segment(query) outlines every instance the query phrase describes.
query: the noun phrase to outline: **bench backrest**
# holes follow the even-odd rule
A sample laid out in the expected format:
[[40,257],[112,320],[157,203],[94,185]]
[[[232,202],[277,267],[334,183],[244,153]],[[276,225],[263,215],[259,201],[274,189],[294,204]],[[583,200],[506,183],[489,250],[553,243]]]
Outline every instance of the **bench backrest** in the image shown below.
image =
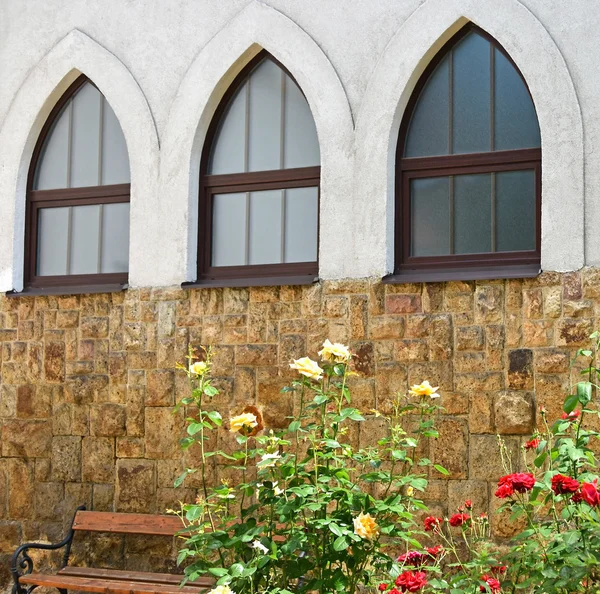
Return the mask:
[[141,514],[86,511],[77,511],[72,528],[77,531],[87,531],[131,534],[154,535],[172,536],[185,529],[180,517],[172,516]]

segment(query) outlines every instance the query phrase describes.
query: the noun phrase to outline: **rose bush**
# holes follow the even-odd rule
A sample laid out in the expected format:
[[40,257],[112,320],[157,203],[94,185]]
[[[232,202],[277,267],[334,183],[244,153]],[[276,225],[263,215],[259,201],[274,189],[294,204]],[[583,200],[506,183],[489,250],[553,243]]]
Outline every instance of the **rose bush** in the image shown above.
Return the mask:
[[[427,467],[433,467],[432,472],[447,473],[443,468],[417,455],[422,440],[437,437],[433,419],[437,411],[438,388],[425,381],[396,399],[388,416],[371,410],[383,429],[379,440],[359,448],[357,435],[366,418],[352,405],[348,381],[352,374],[352,354],[346,345],[324,341],[319,362],[303,356],[289,365],[299,375],[280,397],[293,399],[295,413],[286,430],[264,432],[260,411],[250,404],[226,421],[207,404],[219,394],[211,380],[212,351],[190,352],[188,364],[180,367],[188,376],[193,390],[178,403],[187,411],[187,435],[182,441],[182,448],[199,448],[201,461],[202,493],[195,502],[186,502],[178,512],[185,526],[184,543],[177,560],[185,566],[186,581],[205,574],[215,576],[218,586],[212,594],[348,592],[379,583],[380,576],[392,572],[397,591],[414,592],[423,588],[427,582],[424,571],[402,572],[393,552],[409,546],[419,547],[416,537],[421,530],[414,522],[414,513],[427,509],[416,496],[426,488]],[[216,458],[221,468],[240,473],[237,482],[210,486],[206,471],[211,458]],[[207,449],[211,434],[223,430],[224,423],[235,436],[236,444],[232,451]],[[189,469],[175,481],[178,487],[199,469]],[[433,560],[440,556],[440,548],[423,553]]]

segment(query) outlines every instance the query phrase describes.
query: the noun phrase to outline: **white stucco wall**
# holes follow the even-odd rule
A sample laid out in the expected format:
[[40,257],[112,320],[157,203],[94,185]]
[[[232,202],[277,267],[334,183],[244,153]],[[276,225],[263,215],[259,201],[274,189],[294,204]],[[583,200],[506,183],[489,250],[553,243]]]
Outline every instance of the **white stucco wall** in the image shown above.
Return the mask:
[[467,20],[472,20],[500,40],[524,74],[536,104],[542,135],[543,173],[542,268],[562,271],[600,264],[600,247],[594,233],[600,222],[600,165],[594,157],[600,137],[600,79],[595,76],[600,27],[600,12],[591,0],[552,2],[545,0],[239,0],[136,0],[30,0],[0,4],[0,290],[22,289],[25,182],[33,147],[45,118],[68,84],[81,72],[92,78],[111,104],[123,128],[129,151],[132,172],[130,282],[132,286],[171,285],[194,279],[197,219],[198,163],[208,124],[227,86],[248,60],[263,47],[285,64],[302,87],[315,118],[322,154],[320,273],[321,278],[380,276],[393,269],[393,161],[400,118],[416,81],[437,49]]

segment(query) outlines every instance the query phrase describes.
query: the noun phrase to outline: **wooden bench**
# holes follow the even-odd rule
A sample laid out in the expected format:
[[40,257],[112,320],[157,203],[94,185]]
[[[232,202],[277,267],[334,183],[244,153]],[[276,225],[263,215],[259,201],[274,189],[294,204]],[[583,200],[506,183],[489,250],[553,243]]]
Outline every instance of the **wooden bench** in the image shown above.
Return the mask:
[[[28,594],[39,586],[54,588],[65,594],[70,590],[85,592],[98,592],[106,594],[197,594],[214,586],[214,580],[207,578],[198,578],[192,585],[180,586],[183,576],[164,573],[153,573],[69,566],[68,562],[75,533],[80,531],[146,535],[159,535],[172,537],[183,529],[181,521],[178,517],[170,516],[85,511],[85,506],[77,509],[71,528],[65,538],[57,544],[29,543],[21,545],[15,552],[11,561],[11,571],[14,582],[11,594]],[[53,574],[34,572],[33,561],[28,553],[29,549],[56,550],[65,548],[61,570]]]

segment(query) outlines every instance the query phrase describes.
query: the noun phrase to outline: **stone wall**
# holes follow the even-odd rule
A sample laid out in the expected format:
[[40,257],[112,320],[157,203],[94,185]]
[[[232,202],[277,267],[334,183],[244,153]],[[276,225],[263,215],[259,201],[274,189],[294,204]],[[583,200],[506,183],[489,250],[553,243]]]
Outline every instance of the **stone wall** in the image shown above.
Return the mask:
[[[570,378],[569,361],[577,347],[585,345],[599,315],[600,269],[572,273],[543,273],[538,279],[385,286],[374,280],[331,281],[307,287],[196,290],[166,289],[130,290],[122,293],[60,297],[0,297],[0,426],[2,432],[0,466],[0,584],[8,583],[7,564],[9,554],[22,540],[59,539],[77,504],[100,510],[162,512],[180,499],[193,499],[197,482],[177,490],[171,485],[183,467],[198,461],[182,459],[178,444],[183,428],[181,416],[172,414],[176,396],[185,393],[188,380],[173,367],[184,358],[188,345],[211,344],[217,348],[214,371],[222,392],[216,404],[223,414],[254,401],[262,409],[268,426],[281,427],[290,411],[290,399],[279,392],[290,377],[290,358],[316,354],[325,338],[348,343],[359,356],[356,364],[361,376],[352,380],[356,406],[366,412],[375,408],[385,410],[394,392],[426,379],[439,386],[447,413],[440,422],[440,439],[428,454],[451,471],[449,478],[433,477],[428,497],[436,511],[452,510],[468,496],[480,510],[494,511],[490,494],[501,470],[495,434],[505,434],[509,450],[515,454],[535,426],[537,406],[544,405],[552,416],[557,415]],[[96,537],[94,546],[74,548],[77,558],[94,555],[116,566],[159,568],[170,564],[171,542],[149,552],[150,539]],[[377,435],[379,421],[371,415],[360,432],[361,443]],[[495,533],[506,536],[506,526],[492,515]]]

